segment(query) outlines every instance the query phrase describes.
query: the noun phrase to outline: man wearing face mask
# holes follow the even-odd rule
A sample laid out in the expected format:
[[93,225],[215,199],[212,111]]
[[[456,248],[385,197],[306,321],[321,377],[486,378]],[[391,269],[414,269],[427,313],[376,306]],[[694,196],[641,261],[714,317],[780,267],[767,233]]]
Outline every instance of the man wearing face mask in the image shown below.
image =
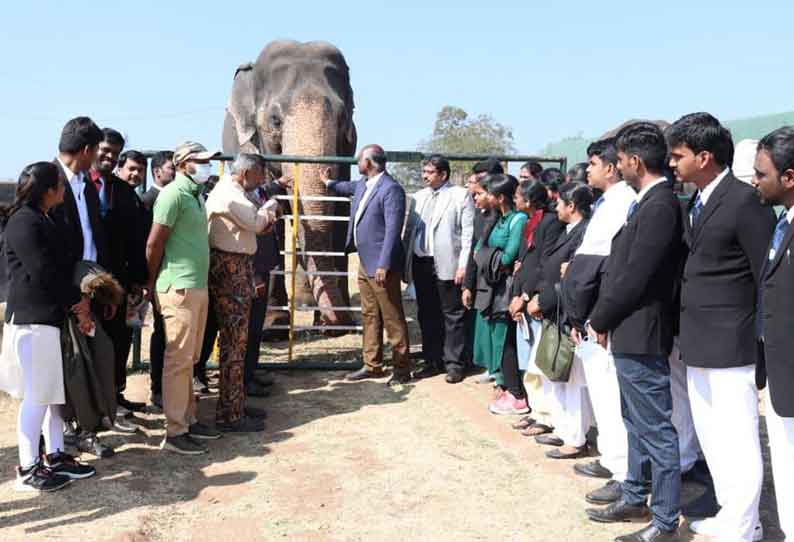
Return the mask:
[[210,262],[209,283],[210,298],[219,329],[220,364],[220,377],[219,396],[216,409],[216,425],[222,432],[251,432],[264,430],[264,421],[245,415],[244,371],[251,305],[254,294],[253,256],[257,249],[257,235],[265,233],[276,220],[276,199],[258,208],[247,198],[246,193],[262,184],[265,178],[265,163],[259,155],[243,153],[231,164],[231,175],[222,177],[208,197],[206,207],[209,226]]
[[173,160],[177,170],[176,179],[162,190],[154,205],[152,227],[147,241],[146,254],[149,278],[145,291],[147,296],[153,297],[163,317],[166,339],[162,388],[163,409],[166,419],[166,435],[161,448],[185,455],[198,455],[208,451],[201,440],[213,440],[222,436],[219,432],[197,422],[195,398],[192,387],[193,364],[199,358],[208,308],[208,277],[210,262],[207,219],[204,206],[199,196],[212,171],[209,160],[221,153],[208,151],[202,144],[186,141],[175,149]]

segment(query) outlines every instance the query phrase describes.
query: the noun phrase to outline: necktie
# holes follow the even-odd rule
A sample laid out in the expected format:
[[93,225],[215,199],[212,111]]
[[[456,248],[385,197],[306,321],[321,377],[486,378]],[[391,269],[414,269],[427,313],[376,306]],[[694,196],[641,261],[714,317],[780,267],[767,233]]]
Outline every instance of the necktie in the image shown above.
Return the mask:
[[433,215],[437,200],[438,192],[434,191],[422,210],[421,216],[423,224],[422,238],[420,246],[425,255],[430,255],[430,234]]
[[639,204],[636,200],[631,202],[629,209],[628,208],[627,220],[629,220],[635,212]]
[[789,225],[789,224],[785,211],[776,226],[772,240],[772,245],[769,254],[768,259],[773,260],[779,249]]
[[690,213],[691,226],[695,226],[703,208],[703,204],[701,198],[701,194],[699,191],[692,207]]
[[592,208],[592,212],[595,213],[598,208],[604,201],[604,196],[602,195],[593,203]]

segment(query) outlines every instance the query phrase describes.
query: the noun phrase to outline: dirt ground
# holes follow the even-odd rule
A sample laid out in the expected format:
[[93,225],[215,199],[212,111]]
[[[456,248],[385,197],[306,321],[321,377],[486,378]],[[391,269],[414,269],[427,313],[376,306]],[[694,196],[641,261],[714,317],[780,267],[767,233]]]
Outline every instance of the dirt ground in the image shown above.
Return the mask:
[[[345,383],[341,371],[276,371],[272,397],[253,401],[268,410],[267,430],[260,434],[229,436],[210,444],[210,454],[186,458],[158,450],[163,434],[163,419],[157,415],[136,415],[142,431],[131,437],[110,432],[105,437],[119,452],[113,459],[93,462],[99,475],[47,496],[14,492],[16,402],[0,394],[0,541],[67,540],[129,542],[162,541],[408,541],[415,540],[606,541],[634,529],[634,525],[599,525],[586,520],[584,494],[602,483],[574,475],[571,462],[545,459],[545,449],[508,427],[513,419],[489,415],[486,408],[493,390],[470,377],[460,385],[448,386],[442,376],[392,389],[383,380]],[[351,361],[360,355],[360,335],[335,338],[303,337],[295,353],[305,359]],[[767,455],[767,476],[761,508],[767,541],[780,540]],[[142,401],[148,399],[148,375],[140,373],[129,378],[128,397]],[[286,343],[263,345],[263,361],[284,360]],[[200,402],[200,419],[212,423],[215,397],[207,396]],[[699,484],[685,485],[685,502],[695,502],[705,491]],[[406,303],[413,343],[418,343],[413,303]],[[148,351],[148,330],[144,335],[144,352]],[[685,534],[682,540],[700,540]]]

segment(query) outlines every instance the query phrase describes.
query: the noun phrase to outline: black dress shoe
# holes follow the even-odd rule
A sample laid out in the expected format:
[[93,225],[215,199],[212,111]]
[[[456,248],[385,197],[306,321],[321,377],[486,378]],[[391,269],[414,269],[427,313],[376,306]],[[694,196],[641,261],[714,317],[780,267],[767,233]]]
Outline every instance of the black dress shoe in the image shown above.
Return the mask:
[[619,481],[613,480],[609,480],[605,485],[597,489],[586,494],[585,498],[588,503],[598,505],[607,505],[618,501],[622,496],[622,487]]
[[460,382],[464,379],[463,371],[459,369],[451,368],[447,370],[447,374],[445,378],[445,381],[450,384],[455,384]]
[[394,372],[389,380],[388,379],[387,385],[389,386],[406,384],[410,382],[412,378],[410,372]]
[[649,508],[645,505],[630,505],[621,499],[611,504],[604,508],[593,508],[585,509],[589,519],[596,522],[605,523],[633,522],[646,521],[650,514]]
[[543,445],[559,447],[564,445],[564,442],[559,438],[555,436],[543,434],[544,435],[539,435],[535,437],[536,443]]
[[129,401],[122,395],[117,396],[117,405],[122,407],[132,412],[140,412],[142,413],[146,411],[146,404],[142,402]]
[[368,379],[372,379],[384,377],[384,373],[381,371],[370,371],[367,367],[363,367],[356,371],[349,373],[345,376],[345,380],[350,381],[358,381]]
[[267,416],[266,410],[252,406],[244,406],[244,413],[246,417],[257,419],[265,419]]
[[663,531],[651,524],[641,530],[631,534],[619,536],[615,540],[615,542],[680,542],[677,529],[673,531]]
[[571,453],[564,453],[558,448],[553,449],[545,453],[546,457],[553,459],[575,459],[587,456],[587,449],[585,445],[581,447],[576,449],[576,451]]
[[245,386],[245,393],[247,397],[260,397],[258,398],[267,397],[270,395],[270,391],[264,387],[254,382],[250,382],[249,384]]
[[578,474],[584,476],[593,478],[608,479],[612,478],[612,472],[601,465],[599,459],[588,463],[581,463],[574,465],[573,469]]
[[104,459],[109,458],[115,455],[115,451],[112,447],[101,442],[95,434],[91,433],[82,433],[79,438],[76,444],[76,447],[80,452],[92,454],[99,458]]
[[438,367],[431,363],[424,365],[421,369],[413,373],[413,378],[417,379],[421,379],[428,378],[436,376],[442,372]]
[[268,374],[264,374],[260,373],[261,374],[253,376],[253,381],[264,387],[268,387],[273,385],[275,381],[272,376]]

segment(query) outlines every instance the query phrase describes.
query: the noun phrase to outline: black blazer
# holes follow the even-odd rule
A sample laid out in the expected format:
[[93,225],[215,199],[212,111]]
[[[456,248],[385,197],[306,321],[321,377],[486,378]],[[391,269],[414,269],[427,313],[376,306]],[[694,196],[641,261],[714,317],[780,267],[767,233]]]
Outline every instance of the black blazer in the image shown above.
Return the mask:
[[37,209],[27,205],[22,207],[11,216],[4,230],[5,244],[9,282],[9,293],[6,312],[6,322],[10,323],[13,317],[14,324],[36,324],[58,326],[62,324],[69,308],[80,301],[81,296],[78,288],[71,283],[73,266],[68,262],[63,251],[63,242],[55,223]]
[[756,367],[756,380],[760,389],[768,382],[772,404],[776,412],[782,417],[794,417],[794,395],[791,391],[794,380],[794,359],[791,354],[794,350],[794,312],[790,303],[794,296],[794,264],[791,257],[794,237],[794,227],[790,226],[787,231],[773,261],[769,263],[765,253],[763,269],[765,280],[761,281],[760,294],[763,299],[763,309],[761,317],[763,321],[763,355],[759,357]]
[[589,219],[582,219],[569,233],[565,233],[565,224],[563,224],[562,232],[545,253],[539,281],[536,287],[539,297],[539,306],[544,318],[556,322],[556,314],[558,306],[558,290],[561,280],[560,269],[562,264],[571,260],[582,241]]
[[669,355],[673,341],[675,304],[674,293],[680,267],[680,243],[683,225],[679,202],[669,183],[660,183],[647,192],[631,217],[613,239],[597,301],[590,316],[591,325],[596,332],[612,331],[612,351],[617,354],[650,355]]
[[148,272],[145,256],[145,246],[151,224],[147,224],[149,213],[141,200],[130,185],[111,173],[106,181],[105,192],[107,204],[107,213],[103,220],[104,232],[113,241],[108,245],[107,260],[107,268],[126,290],[133,284],[143,285],[147,280]]
[[[755,310],[760,272],[776,222],[772,209],[762,205],[755,189],[729,173],[714,190],[702,211],[695,228],[691,228],[687,209],[683,215],[684,237],[688,252],[681,281],[680,320],[680,347],[684,363],[689,366],[711,368],[729,368],[756,363]],[[687,208],[693,205],[694,197]]]
[[[83,259],[83,238],[76,201],[60,162],[56,158],[54,162],[58,168],[59,176],[65,185],[64,202],[50,211],[50,215],[58,228],[64,243],[65,256],[73,268],[75,264]],[[88,213],[95,245],[97,249],[97,263],[106,269],[110,268],[107,249],[108,243],[100,213],[100,204],[98,192],[86,173],[83,194],[86,199]]]
[[532,245],[528,247],[525,242],[521,245],[518,260],[521,264],[519,270],[515,275],[513,285],[513,296],[520,296],[525,293],[530,296],[535,292],[541,279],[542,267],[547,252],[565,232],[565,224],[558,219],[556,213],[547,210],[534,232]]

